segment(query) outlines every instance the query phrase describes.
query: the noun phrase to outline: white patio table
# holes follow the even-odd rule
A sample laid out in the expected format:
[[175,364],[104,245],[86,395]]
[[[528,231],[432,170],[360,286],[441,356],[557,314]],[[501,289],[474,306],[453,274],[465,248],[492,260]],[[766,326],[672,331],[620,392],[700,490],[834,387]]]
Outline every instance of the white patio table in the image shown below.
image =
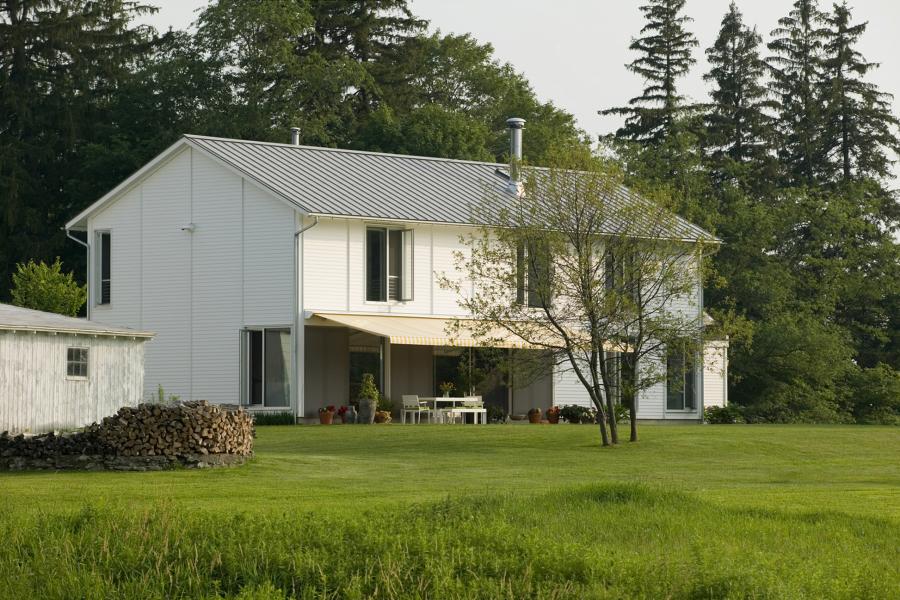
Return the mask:
[[[451,397],[446,395],[441,397],[420,397],[420,401],[430,403],[434,410],[434,414],[443,422],[445,414],[473,414],[474,424],[479,424],[479,414],[481,417],[480,423],[485,425],[487,421],[486,414],[486,410],[482,407],[466,407],[465,403],[471,401],[481,401],[481,396]],[[445,408],[439,407],[442,403],[449,406]]]

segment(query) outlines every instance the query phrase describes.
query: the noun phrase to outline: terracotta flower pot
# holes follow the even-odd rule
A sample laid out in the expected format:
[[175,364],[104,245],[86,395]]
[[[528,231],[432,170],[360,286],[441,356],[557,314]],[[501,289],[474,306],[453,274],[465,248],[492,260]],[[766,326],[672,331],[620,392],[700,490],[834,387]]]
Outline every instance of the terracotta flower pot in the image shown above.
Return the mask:
[[334,412],[330,411],[321,411],[317,414],[319,414],[320,424],[327,425],[332,424],[333,420]]
[[529,421],[530,423],[535,424],[540,424],[542,421],[542,415],[539,413],[531,413],[528,415]]
[[547,415],[547,419],[550,424],[558,424],[559,422],[559,415],[558,413],[556,414],[549,414]]

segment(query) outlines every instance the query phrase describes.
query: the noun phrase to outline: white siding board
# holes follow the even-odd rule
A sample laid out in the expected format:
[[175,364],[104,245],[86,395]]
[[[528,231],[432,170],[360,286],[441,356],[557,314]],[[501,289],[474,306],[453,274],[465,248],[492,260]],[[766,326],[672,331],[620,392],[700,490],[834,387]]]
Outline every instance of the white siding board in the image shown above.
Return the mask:
[[346,222],[322,219],[317,225],[303,233],[304,287],[304,305],[307,310],[333,310],[346,304],[349,281],[348,272],[348,246],[347,242],[348,230]]

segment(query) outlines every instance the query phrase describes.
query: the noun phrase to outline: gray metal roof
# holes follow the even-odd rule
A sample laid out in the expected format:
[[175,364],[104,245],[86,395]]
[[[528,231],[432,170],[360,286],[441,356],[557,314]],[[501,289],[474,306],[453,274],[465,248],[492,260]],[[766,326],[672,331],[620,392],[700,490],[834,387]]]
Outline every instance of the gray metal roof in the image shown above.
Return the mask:
[[[186,135],[188,141],[275,194],[293,203],[308,215],[349,217],[454,224],[472,224],[476,222],[475,214],[488,197],[499,202],[514,201],[517,195],[508,186],[508,165],[503,164],[412,156]],[[682,239],[715,239],[712,235],[683,219],[678,218],[672,236]],[[643,200],[623,186],[616,195],[619,201]]]
[[108,325],[85,319],[72,317],[0,303],[0,330],[15,331],[31,331],[81,334],[148,338],[153,337],[153,333],[134,330],[127,328]]

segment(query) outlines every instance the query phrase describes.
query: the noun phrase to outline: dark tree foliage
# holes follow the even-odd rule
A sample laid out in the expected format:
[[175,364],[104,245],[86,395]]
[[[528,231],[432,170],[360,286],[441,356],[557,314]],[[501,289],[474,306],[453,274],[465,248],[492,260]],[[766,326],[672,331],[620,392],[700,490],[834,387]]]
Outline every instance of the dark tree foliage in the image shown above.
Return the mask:
[[[132,82],[135,59],[151,47],[151,31],[129,24],[132,18],[151,9],[123,0],[19,0],[0,3],[0,196],[3,200],[0,221],[0,298],[9,298],[10,276],[15,264],[33,258],[50,260],[57,255],[66,256],[68,245],[60,228],[66,220],[103,191],[107,183],[94,180],[94,170],[101,165],[113,178],[126,175],[135,141],[120,135],[124,116],[116,110],[120,89]],[[80,255],[75,262],[65,261],[71,265],[84,264]]]
[[765,84],[766,66],[759,53],[759,49],[762,39],[758,33],[744,24],[743,17],[736,4],[732,2],[721,24],[721,28],[715,43],[705,51],[712,69],[703,78],[713,84],[711,95],[713,103],[706,118],[706,144],[714,159],[721,161],[726,158],[738,164],[752,163],[759,166],[768,161],[769,149],[772,139],[772,120],[766,110],[772,107]]
[[692,56],[692,49],[698,45],[696,38],[685,27],[692,19],[682,14],[686,0],[649,0],[639,8],[644,14],[646,22],[638,37],[631,42],[630,49],[640,55],[625,67],[641,76],[646,83],[643,93],[629,101],[628,106],[603,110],[600,114],[613,114],[625,116],[625,125],[616,132],[616,137],[641,142],[658,142],[672,134],[680,116],[685,112],[684,98],[678,93],[676,83],[696,61]]
[[852,24],[851,10],[845,2],[835,5],[832,13],[826,17],[827,30],[824,49],[824,71],[828,84],[824,91],[825,106],[824,143],[828,158],[835,162],[843,181],[862,176],[889,177],[892,161],[887,152],[896,154],[900,149],[897,136],[898,120],[891,111],[892,95],[881,92],[874,84],[865,81],[866,74],[879,65],[867,61],[856,48],[867,27],[867,23]]
[[768,46],[773,55],[769,60],[772,76],[772,86],[777,103],[779,135],[778,153],[790,182],[810,184],[829,179],[831,172],[826,156],[823,138],[824,117],[822,104],[825,84],[823,49],[828,34],[824,24],[824,14],[819,10],[817,0],[796,0],[790,13],[778,21],[779,26],[771,32],[772,40]]

